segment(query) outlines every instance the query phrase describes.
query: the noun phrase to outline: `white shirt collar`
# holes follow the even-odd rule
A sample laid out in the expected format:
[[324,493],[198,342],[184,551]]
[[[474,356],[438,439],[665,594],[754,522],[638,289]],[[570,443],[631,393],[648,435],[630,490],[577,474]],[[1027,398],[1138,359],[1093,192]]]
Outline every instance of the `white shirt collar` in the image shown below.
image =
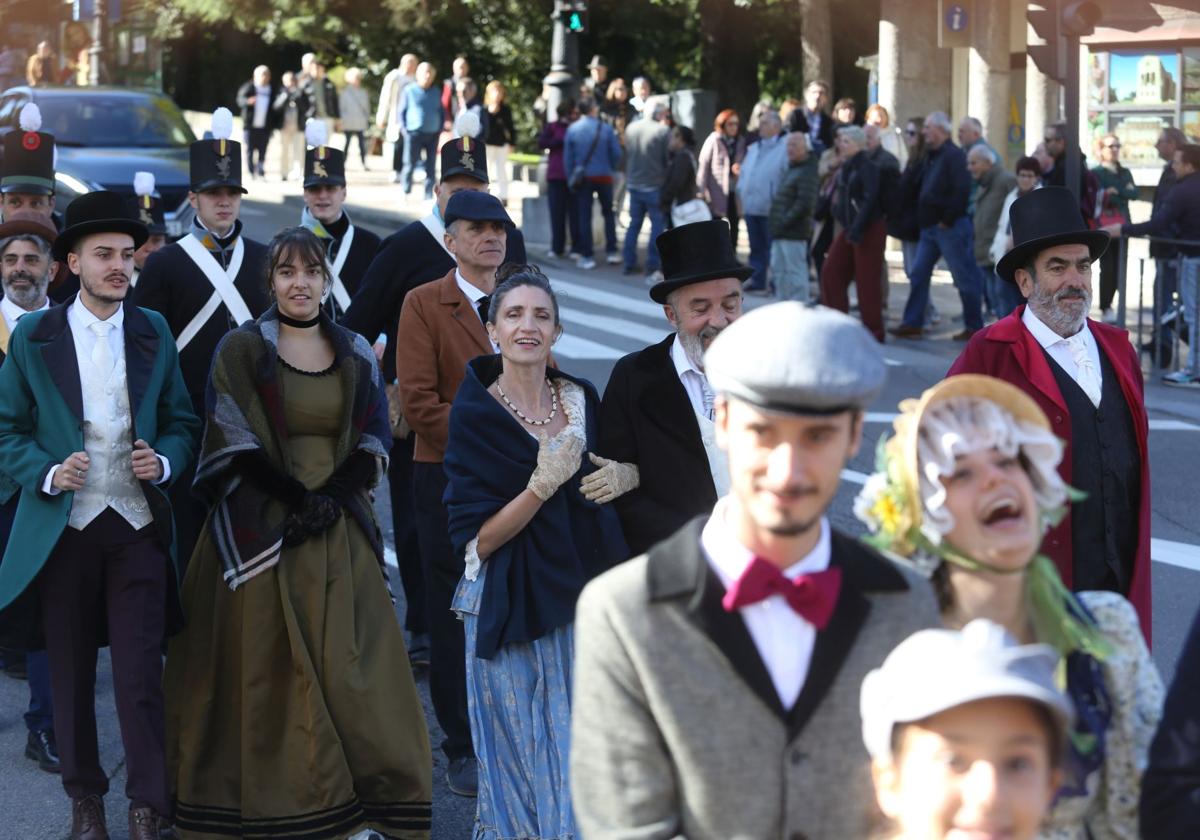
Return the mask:
[[[68,311],[68,318],[72,325],[83,329],[90,330],[92,324],[102,320],[92,313],[82,302],[78,295]],[[124,309],[123,304],[107,320],[112,326],[115,331],[123,329]]]
[[[0,302],[0,313],[2,313],[10,332],[16,328],[17,321],[22,316],[30,312],[18,306],[5,296]],[[50,308],[50,303],[48,298],[39,309],[34,311],[40,311]]]
[[455,275],[457,284],[469,301],[474,305],[487,294],[469,281],[463,276],[460,270],[456,268]]
[[[1026,305],[1022,317],[1022,322],[1042,347],[1047,350],[1060,343],[1069,343],[1070,338],[1064,338],[1053,331]],[[1083,327],[1077,335],[1081,335],[1085,345],[1090,345],[1094,340],[1085,318]]]
[[[753,553],[739,542],[728,520],[730,504],[729,497],[725,496],[718,500],[702,532],[701,544],[710,564],[727,590],[740,577],[754,557]],[[809,574],[823,571],[829,567],[831,555],[831,531],[827,518],[822,517],[819,524],[820,534],[816,545],[807,555],[783,571],[784,576],[793,579],[802,574]]]

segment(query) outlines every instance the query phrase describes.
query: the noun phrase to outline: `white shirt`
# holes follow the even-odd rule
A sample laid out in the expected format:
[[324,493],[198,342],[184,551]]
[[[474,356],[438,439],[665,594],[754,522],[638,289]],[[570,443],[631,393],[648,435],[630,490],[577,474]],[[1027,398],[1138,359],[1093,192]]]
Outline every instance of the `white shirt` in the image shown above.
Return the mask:
[[[457,284],[459,288],[467,298],[471,304],[471,308],[483,323],[483,319],[479,314],[477,305],[479,300],[488,295],[471,283],[463,276],[460,270],[456,269],[455,275]],[[499,353],[499,345],[494,342],[491,342],[489,337],[493,352]]]
[[255,87],[255,99],[252,123],[254,128],[264,128],[267,124],[267,117],[269,109],[271,105],[271,89],[270,85]]
[[[26,310],[18,306],[5,296],[0,302],[0,313],[2,313],[10,334],[15,330],[17,323],[21,316],[29,314],[30,310]],[[34,311],[42,311],[47,309],[51,306],[48,298],[39,309]]]
[[[1022,316],[1023,323],[1038,342],[1054,360],[1074,381],[1079,382],[1079,372],[1067,339],[1061,337],[1042,322],[1027,305]],[[1103,375],[1098,345],[1086,321],[1080,332],[1086,351],[1098,376],[1102,379]]]
[[[96,334],[91,330],[90,325],[101,320],[83,305],[82,301],[77,296],[67,313],[68,325],[71,331],[76,352],[78,369],[82,378],[84,371],[91,370],[91,356],[97,340]],[[124,319],[124,308],[122,305],[108,320],[114,327],[108,331],[108,339],[114,364],[120,362],[125,356],[123,323]],[[43,493],[53,496],[63,492],[58,488],[53,486],[53,479],[61,463],[51,469],[47,474],[41,489]],[[171,475],[169,462],[163,455],[155,453],[162,466],[163,476],[154,484],[161,484],[167,481]]]
[[678,375],[696,414],[702,417],[708,416],[704,404],[704,385],[707,381],[705,374],[694,366],[688,357],[677,334],[672,340],[671,357]]
[[[799,615],[789,604],[783,595],[773,595],[762,601],[738,610],[770,675],[783,707],[788,710],[794,705],[802,689],[810,667],[817,631],[815,626]],[[709,564],[727,590],[743,573],[753,558],[753,554],[740,543],[727,521],[729,505],[728,497],[722,497],[717,503],[701,534],[701,547]],[[827,519],[820,520],[820,534],[817,544],[809,554],[782,572],[790,579],[827,570],[831,556],[831,532]]]

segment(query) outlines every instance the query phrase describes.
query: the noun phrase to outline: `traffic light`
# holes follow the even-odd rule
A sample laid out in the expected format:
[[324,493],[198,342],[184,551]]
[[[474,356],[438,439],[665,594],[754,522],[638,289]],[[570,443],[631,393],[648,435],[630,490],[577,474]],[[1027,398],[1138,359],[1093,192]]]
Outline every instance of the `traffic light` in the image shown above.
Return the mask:
[[571,34],[581,35],[587,32],[588,12],[587,3],[582,0],[569,0],[563,4],[563,12],[567,30]]
[[1062,0],[1041,0],[1035,4],[1038,8],[1027,9],[1027,20],[1036,33],[1046,44],[1028,44],[1027,54],[1045,75],[1060,82],[1064,81],[1066,74],[1066,39],[1083,37],[1091,34],[1102,15],[1099,4],[1088,0],[1069,2]]

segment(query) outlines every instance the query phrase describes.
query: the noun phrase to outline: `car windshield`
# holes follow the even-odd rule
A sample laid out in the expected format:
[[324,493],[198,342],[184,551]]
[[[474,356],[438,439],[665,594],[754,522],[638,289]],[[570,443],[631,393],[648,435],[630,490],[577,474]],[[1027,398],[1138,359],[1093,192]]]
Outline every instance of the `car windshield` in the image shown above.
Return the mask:
[[36,100],[42,112],[43,130],[54,134],[57,144],[64,146],[112,147],[184,147],[195,139],[181,113],[172,101],[165,97],[134,97],[126,95],[87,95],[40,97]]

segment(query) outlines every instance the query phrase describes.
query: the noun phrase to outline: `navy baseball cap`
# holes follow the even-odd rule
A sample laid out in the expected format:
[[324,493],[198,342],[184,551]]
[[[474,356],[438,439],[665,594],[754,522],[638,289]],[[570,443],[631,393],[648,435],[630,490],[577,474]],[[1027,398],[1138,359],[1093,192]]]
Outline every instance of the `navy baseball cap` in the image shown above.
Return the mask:
[[499,221],[507,227],[513,227],[513,223],[499,199],[485,192],[470,190],[463,190],[456,193],[449,199],[444,216],[444,224],[448,226],[458,220],[481,221]]

